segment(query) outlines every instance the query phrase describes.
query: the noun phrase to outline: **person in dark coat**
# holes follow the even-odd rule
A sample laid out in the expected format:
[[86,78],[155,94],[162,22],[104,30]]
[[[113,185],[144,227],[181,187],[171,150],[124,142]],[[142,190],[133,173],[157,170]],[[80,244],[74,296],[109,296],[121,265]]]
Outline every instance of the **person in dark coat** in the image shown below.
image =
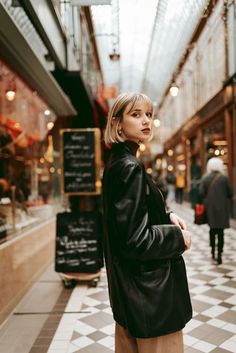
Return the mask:
[[191,170],[190,168],[191,177],[190,196],[191,205],[192,209],[195,209],[196,204],[199,203],[199,184],[201,177],[201,168],[197,161],[196,157],[194,156],[192,157]]
[[191,238],[184,221],[172,212],[166,213],[163,197],[160,192],[146,172],[144,166],[135,156],[141,142],[147,141],[151,138],[152,130],[153,104],[145,94],[126,93],[118,96],[109,112],[105,135],[105,143],[111,147],[103,176],[103,209],[104,231],[104,250],[108,281],[109,296],[114,319],[116,323],[115,334],[115,353],[183,353],[183,338],[182,329],[192,316],[192,310],[186,274],[185,264],[182,255],[191,246]]
[[217,246],[218,253],[217,256],[217,261],[220,265],[222,262],[222,255],[224,244],[224,229],[229,228],[230,208],[230,202],[233,195],[232,188],[230,184],[229,179],[224,173],[224,164],[222,160],[218,157],[214,157],[209,159],[207,165],[207,173],[203,177],[200,183],[199,188],[199,192],[200,196],[204,199],[204,203],[206,207],[207,217],[208,223],[210,228],[209,235],[209,241],[211,249],[212,258],[215,259],[216,236],[218,237]]
[[162,174],[162,173],[161,169],[160,171],[156,171],[152,176],[152,178],[155,184],[160,191],[162,195],[165,202],[166,202],[166,200],[168,192],[167,183],[165,179]]

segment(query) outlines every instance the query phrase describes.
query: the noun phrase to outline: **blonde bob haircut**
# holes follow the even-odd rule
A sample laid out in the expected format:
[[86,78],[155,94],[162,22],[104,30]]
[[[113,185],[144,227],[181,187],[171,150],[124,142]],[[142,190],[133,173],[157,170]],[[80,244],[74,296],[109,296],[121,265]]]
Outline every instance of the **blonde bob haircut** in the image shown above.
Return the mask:
[[119,135],[118,131],[118,127],[119,123],[123,120],[123,114],[127,106],[131,103],[129,113],[135,106],[138,103],[148,104],[150,106],[150,110],[153,115],[153,104],[150,98],[144,94],[140,93],[123,93],[118,96],[115,100],[109,112],[108,116],[107,123],[104,135],[105,144],[109,146],[115,143],[124,142],[124,139]]

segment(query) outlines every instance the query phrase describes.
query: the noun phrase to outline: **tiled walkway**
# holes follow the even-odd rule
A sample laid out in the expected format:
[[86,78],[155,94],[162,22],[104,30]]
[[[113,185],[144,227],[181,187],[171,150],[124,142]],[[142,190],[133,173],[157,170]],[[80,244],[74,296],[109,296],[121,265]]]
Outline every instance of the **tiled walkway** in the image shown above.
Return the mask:
[[[52,267],[49,271],[48,284],[55,285],[55,291],[51,291],[51,295],[56,297],[47,310],[39,305],[36,313],[30,308],[31,315],[27,315],[27,306],[20,305],[7,324],[0,331],[0,352],[13,353],[99,353],[108,353],[114,352],[114,324],[109,305],[105,269],[101,274],[101,278],[96,288],[80,283],[72,290],[63,289],[58,274],[53,273]],[[200,353],[204,352],[223,353],[236,352],[236,230],[231,228],[225,231],[225,243],[222,266],[215,264],[211,259],[208,241],[208,225],[198,226],[193,224],[193,211],[186,205],[174,205],[173,209],[186,220],[188,226],[192,233],[193,246],[191,250],[185,253],[185,257],[194,312],[194,317],[187,325],[184,330],[185,353]],[[39,319],[38,334],[31,342],[31,346],[26,345],[27,335],[22,340],[22,335],[25,330],[24,324],[29,326],[29,334],[32,330],[30,323],[35,326]],[[47,302],[49,293],[47,289],[45,298],[40,290],[34,292],[34,297],[38,296],[37,302]],[[18,346],[12,344],[12,324],[15,328],[15,335],[19,335]],[[20,320],[18,313],[23,313],[22,318],[28,322]],[[45,278],[39,281],[41,285],[46,283]],[[10,345],[11,338],[11,349],[6,350],[7,344]]]

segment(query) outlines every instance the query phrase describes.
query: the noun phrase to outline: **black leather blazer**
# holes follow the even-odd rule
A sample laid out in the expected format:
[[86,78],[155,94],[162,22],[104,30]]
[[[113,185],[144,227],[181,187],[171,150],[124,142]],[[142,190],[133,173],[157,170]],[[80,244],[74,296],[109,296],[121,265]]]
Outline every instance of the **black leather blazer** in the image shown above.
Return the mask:
[[187,281],[184,261],[181,255],[185,249],[182,233],[179,227],[170,224],[168,215],[165,210],[164,202],[161,194],[146,173],[144,167],[134,156],[138,146],[131,142],[113,144],[103,175],[103,200],[104,236],[104,249],[108,280],[109,295],[114,318],[120,325],[127,329],[132,336],[141,338],[154,337],[177,331],[183,328],[192,316],[192,311]]

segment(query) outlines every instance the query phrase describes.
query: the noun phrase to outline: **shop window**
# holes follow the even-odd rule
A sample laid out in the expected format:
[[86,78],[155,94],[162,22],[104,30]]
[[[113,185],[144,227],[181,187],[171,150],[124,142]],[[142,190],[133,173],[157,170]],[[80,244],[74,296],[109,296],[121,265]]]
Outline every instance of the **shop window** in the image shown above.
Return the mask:
[[177,145],[175,149],[175,153],[176,167],[176,171],[182,171],[182,172],[186,170],[186,163],[185,159],[184,148],[183,143],[181,143]]
[[13,236],[17,235],[22,229],[40,221],[52,215],[55,196],[53,187],[57,170],[55,167],[56,163],[53,152],[53,140],[48,136],[56,117],[54,113],[38,94],[12,70],[4,63],[0,60],[0,242],[5,241]]
[[222,159],[227,166],[228,152],[228,150],[225,132],[225,126],[224,117],[222,116],[219,120],[213,123],[204,130],[204,140],[206,148],[206,154],[205,152],[206,161],[210,158],[214,157],[218,157]]

